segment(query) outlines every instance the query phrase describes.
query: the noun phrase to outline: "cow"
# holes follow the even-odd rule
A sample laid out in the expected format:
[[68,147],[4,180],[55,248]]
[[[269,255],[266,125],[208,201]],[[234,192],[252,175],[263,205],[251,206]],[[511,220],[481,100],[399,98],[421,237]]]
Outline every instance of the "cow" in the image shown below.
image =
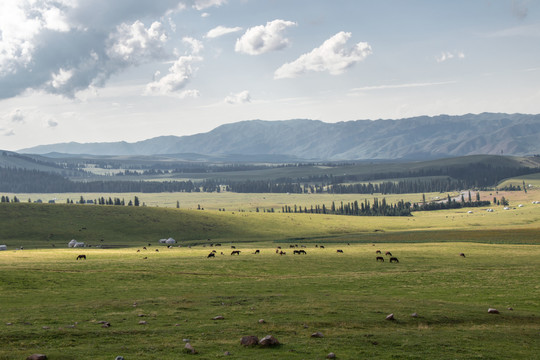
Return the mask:
[[390,259],[390,263],[394,262],[399,263],[399,259],[398,261],[397,257],[391,257]]
[[385,255],[388,256],[392,256],[391,252],[387,251],[386,251]]
[[236,255],[234,254],[239,255],[240,255],[240,252],[242,251],[236,250],[235,250],[231,252],[231,255]]
[[215,253],[214,252],[210,252],[207,257],[208,258],[215,257]]
[[343,253],[343,250],[339,249],[338,248],[337,253]]
[[376,259],[377,263],[379,261],[384,262],[384,258],[380,256],[377,256]]
[[81,259],[82,261],[82,259],[86,260],[86,255],[78,255],[76,259],[77,260]]

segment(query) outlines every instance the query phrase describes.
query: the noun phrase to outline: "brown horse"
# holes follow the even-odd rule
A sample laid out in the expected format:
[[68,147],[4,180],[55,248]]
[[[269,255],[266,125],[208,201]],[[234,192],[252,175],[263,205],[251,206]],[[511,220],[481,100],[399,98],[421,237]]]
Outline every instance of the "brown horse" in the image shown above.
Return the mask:
[[232,255],[236,255],[234,254],[239,255],[240,255],[240,251],[238,250],[234,250],[236,251],[232,251],[231,254]]
[[86,260],[86,255],[78,255],[76,259],[77,260],[81,259],[82,261],[82,259]]
[[398,261],[397,257],[391,257],[390,260],[391,264],[393,262],[399,263],[399,259]]
[[384,258],[380,256],[376,257],[376,259],[377,263],[379,261],[384,262]]

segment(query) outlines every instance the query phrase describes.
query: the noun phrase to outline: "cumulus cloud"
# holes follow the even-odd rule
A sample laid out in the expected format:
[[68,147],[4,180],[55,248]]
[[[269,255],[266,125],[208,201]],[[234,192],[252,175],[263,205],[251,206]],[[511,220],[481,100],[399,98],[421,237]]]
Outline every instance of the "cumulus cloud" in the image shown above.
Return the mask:
[[197,69],[194,65],[204,59],[199,54],[203,47],[201,42],[192,38],[184,38],[183,40],[187,45],[191,46],[191,54],[179,57],[168,70],[167,74],[160,78],[159,79],[160,74],[158,71],[154,76],[154,81],[146,85],[145,95],[168,95],[184,97],[194,95],[196,92],[180,92],[190,81]]
[[372,53],[371,46],[365,42],[360,42],[349,48],[346,47],[346,42],[351,38],[351,33],[345,32],[340,32],[335,35],[323,43],[320,47],[313,49],[310,53],[304,54],[294,61],[283,65],[274,72],[274,79],[293,78],[308,72],[327,72],[333,75],[339,75],[355,64],[363,60]]
[[195,9],[199,10],[203,10],[211,7],[215,7],[220,6],[227,3],[227,0],[195,0],[193,6]]
[[0,99],[17,96],[28,89],[36,89],[51,93],[72,97],[79,91],[92,87],[99,87],[104,85],[110,76],[132,66],[137,66],[156,59],[163,59],[166,55],[165,45],[168,39],[160,19],[164,19],[168,14],[189,7],[199,10],[227,3],[223,0],[163,0],[157,1],[133,0],[1,0],[0,5],[0,94]]
[[465,58],[465,54],[462,52],[456,51],[458,52],[443,52],[435,58],[438,63],[441,63],[451,59],[463,59]]
[[163,29],[163,25],[159,22],[153,22],[147,30],[143,23],[137,20],[131,25],[123,23],[117,27],[116,32],[112,33],[107,40],[108,46],[106,52],[110,59],[123,61],[127,63],[137,63],[147,58],[153,58],[163,54],[163,47],[168,38]]
[[237,52],[253,55],[259,55],[268,52],[282,49],[289,45],[289,40],[285,38],[283,32],[289,27],[298,25],[294,22],[277,19],[273,21],[269,22],[265,25],[261,25],[250,28],[236,41],[235,50]]
[[250,94],[247,90],[235,94],[231,94],[225,98],[224,102],[231,104],[238,104],[247,103],[251,102],[251,98]]
[[215,38],[232,33],[234,33],[242,30],[242,28],[240,27],[234,27],[230,28],[228,27],[218,26],[208,31],[208,32],[206,36],[208,38]]

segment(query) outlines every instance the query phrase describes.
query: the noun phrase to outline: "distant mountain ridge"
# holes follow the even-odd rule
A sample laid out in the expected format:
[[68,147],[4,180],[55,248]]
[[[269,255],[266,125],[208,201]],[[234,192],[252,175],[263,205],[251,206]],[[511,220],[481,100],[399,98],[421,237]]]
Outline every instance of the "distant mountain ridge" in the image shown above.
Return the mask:
[[489,113],[456,116],[442,115],[430,117],[424,116],[393,120],[361,120],[332,123],[302,119],[275,121],[252,120],[222,125],[209,132],[188,136],[162,136],[134,143],[120,142],[98,143],[63,143],[38,146],[19,150],[18,153],[41,154],[51,153],[105,155],[165,155],[187,153],[211,155],[279,155],[308,160],[414,159],[423,159],[481,154],[514,155],[518,156],[540,154],[540,115]]

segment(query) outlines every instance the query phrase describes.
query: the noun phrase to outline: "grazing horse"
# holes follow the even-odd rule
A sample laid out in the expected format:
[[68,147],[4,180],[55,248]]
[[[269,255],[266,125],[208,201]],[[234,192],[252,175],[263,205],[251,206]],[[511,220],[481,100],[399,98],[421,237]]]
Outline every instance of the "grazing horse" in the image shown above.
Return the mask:
[[76,259],[77,260],[82,259],[86,260],[86,255],[78,255]]
[[236,255],[234,254],[239,255],[240,255],[240,251],[239,250],[235,250],[231,252],[231,255]]
[[392,256],[391,252],[387,251],[385,254],[385,255],[390,256]]
[[390,263],[394,262],[399,263],[399,259],[398,261],[397,257],[391,257],[390,259]]
[[377,257],[376,258],[377,263],[379,261],[384,262],[384,258],[379,256]]
[[337,253],[343,253],[343,250],[339,249],[338,248]]
[[286,252],[282,251],[281,252],[280,250],[279,255],[286,255]]
[[465,254],[463,253],[458,254],[460,255],[460,256],[465,258]]
[[215,257],[215,253],[213,252],[212,252],[208,254],[207,258]]
[[320,247],[320,248],[324,249],[325,248],[322,244]]
[[254,254],[259,254],[260,252],[260,250],[258,249],[256,250],[255,250]]
[[376,250],[376,254],[381,254],[381,251],[380,250]]

